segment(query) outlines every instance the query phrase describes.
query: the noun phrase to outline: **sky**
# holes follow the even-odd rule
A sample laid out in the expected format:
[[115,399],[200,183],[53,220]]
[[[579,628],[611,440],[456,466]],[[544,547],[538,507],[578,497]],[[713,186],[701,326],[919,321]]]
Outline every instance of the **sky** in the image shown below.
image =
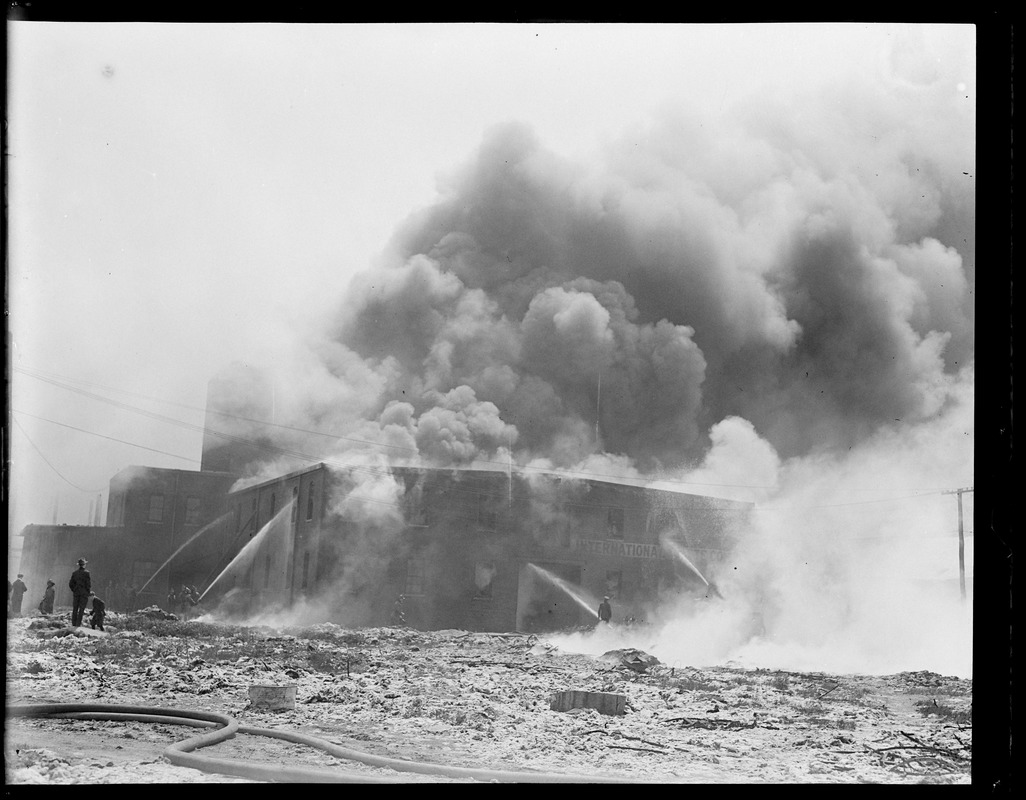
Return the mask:
[[[17,559],[17,533],[28,523],[88,524],[114,473],[132,464],[198,469],[208,381],[233,362],[256,366],[273,374],[276,422],[342,437],[332,450],[317,436],[282,435],[282,443],[323,458],[398,455],[445,466],[505,463],[643,480],[762,503],[763,553],[797,552],[765,541],[820,535],[823,521],[848,536],[889,537],[889,564],[917,563],[923,578],[956,577],[954,489],[973,487],[975,275],[976,30],[971,24],[212,24],[9,22],[8,27],[9,558]],[[971,576],[972,492],[964,497]],[[801,528],[814,508],[818,530]]]

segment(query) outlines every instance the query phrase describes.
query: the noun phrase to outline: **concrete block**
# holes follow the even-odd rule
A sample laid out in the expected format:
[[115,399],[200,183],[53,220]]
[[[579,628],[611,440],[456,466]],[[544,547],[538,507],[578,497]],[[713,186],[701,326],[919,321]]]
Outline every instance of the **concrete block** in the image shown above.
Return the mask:
[[256,709],[279,710],[294,710],[296,699],[297,685],[251,685],[249,689],[250,703],[252,708]]
[[582,708],[593,709],[603,714],[610,715],[625,715],[627,697],[625,695],[610,693],[579,690],[567,690],[558,692],[551,698],[550,703],[551,710],[563,712]]

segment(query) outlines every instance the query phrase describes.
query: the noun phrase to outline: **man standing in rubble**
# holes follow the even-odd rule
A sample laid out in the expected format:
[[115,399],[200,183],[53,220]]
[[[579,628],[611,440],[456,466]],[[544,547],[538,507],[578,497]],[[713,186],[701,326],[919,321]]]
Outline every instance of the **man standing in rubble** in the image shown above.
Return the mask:
[[21,615],[21,610],[23,597],[27,590],[27,587],[23,580],[24,574],[18,574],[12,586],[10,596],[10,615],[16,617]]
[[609,602],[610,598],[609,596],[605,596],[598,609],[598,615],[600,622],[609,624],[612,616],[612,610]]
[[72,620],[72,625],[76,627],[81,626],[84,615],[91,591],[91,579],[90,574],[85,568],[87,561],[80,558],[77,563],[78,567],[72,574],[69,584],[73,597]]

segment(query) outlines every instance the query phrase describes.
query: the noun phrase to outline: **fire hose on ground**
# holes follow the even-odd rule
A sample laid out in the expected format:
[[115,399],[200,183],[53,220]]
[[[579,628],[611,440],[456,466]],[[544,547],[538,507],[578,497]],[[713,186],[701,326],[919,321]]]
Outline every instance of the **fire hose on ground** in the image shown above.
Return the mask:
[[173,724],[216,729],[173,744],[165,749],[164,757],[173,764],[209,773],[235,776],[258,781],[307,783],[404,783],[404,778],[321,768],[288,767],[280,764],[213,758],[193,752],[231,739],[238,734],[269,737],[312,747],[341,759],[397,771],[476,781],[514,783],[638,783],[617,778],[526,772],[518,772],[450,766],[440,764],[402,760],[355,751],[322,739],[284,730],[243,726],[232,717],[219,713],[159,707],[92,703],[15,704],[7,707],[8,717],[86,719]]

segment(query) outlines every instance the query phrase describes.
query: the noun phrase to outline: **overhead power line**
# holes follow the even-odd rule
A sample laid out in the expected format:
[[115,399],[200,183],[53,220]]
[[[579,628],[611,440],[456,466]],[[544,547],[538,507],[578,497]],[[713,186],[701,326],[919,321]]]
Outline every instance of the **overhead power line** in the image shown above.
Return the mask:
[[905,495],[877,498],[867,500],[805,506],[760,506],[759,511],[796,511],[816,509],[833,508],[892,502],[908,499],[925,497],[949,493],[945,490],[926,490]]
[[[236,437],[211,430],[214,435],[227,437],[235,441],[270,450],[307,463],[321,463],[339,468],[366,472],[379,477],[393,477],[389,469],[349,464],[259,443],[242,437]],[[872,503],[887,502],[933,495],[972,492],[972,488],[957,490],[932,490],[909,495],[830,505],[791,507],[752,507],[752,511],[796,511]],[[197,463],[195,459],[134,443],[12,408],[13,413],[29,417],[98,437],[154,452]],[[13,419],[26,438],[44,460],[63,480],[81,491],[93,494],[101,490],[88,490],[78,486],[67,479],[48,461],[17,420]],[[405,507],[404,503],[350,494],[347,499],[396,507],[401,509]],[[451,487],[450,491],[489,497],[494,493]],[[612,507],[604,504],[566,502],[560,505],[570,507]],[[739,511],[739,509],[722,507],[702,510],[717,511]],[[179,422],[186,427],[197,428],[186,423],[167,418],[171,422]],[[934,538],[930,537],[899,537],[903,538]],[[857,539],[874,537],[851,537]]]
[[[389,469],[331,459],[229,433],[161,414],[74,386],[69,379],[15,366],[15,371],[120,409],[156,420],[304,463],[320,463],[383,477],[391,475]],[[211,413],[221,417],[264,427],[320,436],[331,439],[376,447],[387,447],[419,455],[419,449],[359,439],[212,410],[132,392],[89,381],[77,381],[85,384],[206,414]],[[542,473],[575,477],[608,478],[623,482],[633,481],[649,485],[656,483],[727,488],[766,489],[774,487],[761,485],[699,483],[662,478],[636,477],[575,470],[518,465],[515,469],[522,472],[530,470]],[[904,495],[856,501],[805,506],[755,506],[754,510],[790,512],[893,502],[955,492],[960,490],[932,489]],[[200,464],[194,459],[133,443],[41,417],[35,418],[103,438]],[[505,471],[510,469],[510,463],[481,459],[474,463],[499,465]],[[453,489],[453,491],[475,494],[488,494],[473,490]],[[35,416],[24,412],[17,412],[27,416]]]
[[12,409],[13,413],[47,422],[94,436],[138,448],[170,456],[195,463],[201,463],[196,459],[187,457],[117,438],[109,436],[36,415],[16,409]]
[[25,437],[28,442],[33,448],[44,462],[49,466],[51,470],[67,484],[87,494],[95,494],[103,491],[105,489],[87,489],[78,485],[63,475],[46,456],[27,433],[22,425],[16,418],[12,418],[12,420]]
[[[350,443],[404,451],[416,455],[420,455],[420,449],[361,439],[247,417],[213,409],[206,409],[186,404],[131,392],[87,381],[81,381],[89,385],[207,414],[213,414],[221,417],[264,427],[317,436]],[[118,401],[73,385],[67,379],[51,377],[45,373],[16,366],[15,371],[45,382],[128,411],[224,438],[234,438],[230,435],[205,426],[197,426]],[[557,468],[517,465],[516,469],[550,473],[613,479],[648,483],[659,482],[683,486],[753,489],[771,489],[773,486],[686,481],[669,478],[636,477]],[[484,459],[478,459],[476,463],[500,465],[504,470],[509,468],[509,462]],[[261,447],[260,443],[241,437],[233,437],[238,441]],[[273,448],[287,454],[287,449]]]
[[[156,418],[193,430],[207,430],[213,435],[306,463],[321,463],[342,469],[366,473],[378,477],[393,477],[390,469],[347,463],[272,445],[190,424],[174,418],[153,414]],[[144,449],[196,462],[196,460],[108,436],[26,412],[14,410],[19,414],[99,437],[127,444]],[[479,490],[450,487],[449,492],[482,496],[491,496],[495,493],[483,492]],[[357,496],[353,496],[353,500],[358,500],[402,507],[402,503],[396,503]],[[569,506],[594,507],[610,507],[602,504],[576,503],[565,503]],[[734,508],[709,509],[709,510],[738,511]]]

